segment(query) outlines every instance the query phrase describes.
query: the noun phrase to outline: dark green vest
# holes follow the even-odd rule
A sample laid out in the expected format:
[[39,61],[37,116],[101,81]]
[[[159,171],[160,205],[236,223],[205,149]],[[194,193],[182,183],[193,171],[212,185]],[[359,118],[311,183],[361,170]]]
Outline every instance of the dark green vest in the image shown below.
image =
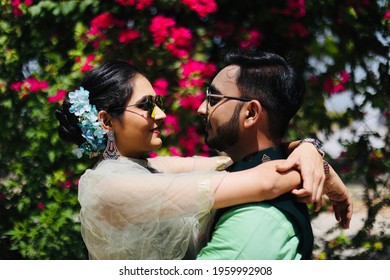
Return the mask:
[[[266,201],[268,203],[279,209],[282,212],[292,221],[300,234],[300,239],[298,251],[302,256],[302,259],[311,259],[312,255],[314,239],[308,211],[306,204],[299,203],[291,193],[287,193],[272,200]],[[228,172],[232,172],[244,170],[251,168],[270,160],[283,159],[285,158],[281,148],[277,146],[254,153],[231,165],[227,170]],[[214,225],[215,226],[221,216],[232,207],[219,209],[216,214]]]

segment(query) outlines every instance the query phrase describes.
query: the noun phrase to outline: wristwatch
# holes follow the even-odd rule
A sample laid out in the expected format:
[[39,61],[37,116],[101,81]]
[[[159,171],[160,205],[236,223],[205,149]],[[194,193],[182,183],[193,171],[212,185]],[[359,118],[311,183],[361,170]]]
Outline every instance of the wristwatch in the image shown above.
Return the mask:
[[304,138],[306,139],[301,140],[298,146],[303,143],[304,143],[304,142],[313,144],[317,150],[321,155],[323,158],[325,155],[325,151],[323,150],[323,146],[321,142],[317,139],[313,138]]

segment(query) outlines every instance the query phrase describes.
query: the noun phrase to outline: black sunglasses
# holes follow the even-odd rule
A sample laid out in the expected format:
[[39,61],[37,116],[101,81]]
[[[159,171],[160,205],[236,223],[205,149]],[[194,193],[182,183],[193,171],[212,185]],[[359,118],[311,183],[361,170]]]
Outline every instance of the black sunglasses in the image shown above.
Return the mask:
[[210,87],[206,87],[206,100],[207,102],[211,107],[216,105],[220,100],[224,98],[228,99],[237,100],[243,102],[248,102],[254,100],[254,99],[238,97],[228,96],[227,95],[217,94],[213,93],[214,89],[213,88],[209,86]]
[[162,110],[164,111],[164,106],[163,97],[158,95],[154,96],[150,95],[148,95],[143,97],[143,98],[140,102],[126,106],[127,107],[116,108],[113,110],[118,110],[120,109],[127,108],[135,106],[140,109],[147,111],[149,115],[153,118],[154,118],[155,111],[155,107],[157,106]]

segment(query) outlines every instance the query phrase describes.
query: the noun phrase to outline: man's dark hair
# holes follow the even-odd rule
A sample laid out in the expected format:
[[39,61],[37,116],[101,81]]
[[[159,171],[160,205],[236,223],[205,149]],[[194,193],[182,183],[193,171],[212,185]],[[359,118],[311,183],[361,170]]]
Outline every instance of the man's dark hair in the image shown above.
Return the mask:
[[281,140],[286,132],[289,122],[299,109],[302,103],[305,91],[305,87],[303,81],[289,63],[283,58],[275,53],[263,52],[252,52],[240,50],[234,50],[226,54],[225,59],[228,65],[238,65],[240,68],[239,74],[236,80],[237,86],[242,97],[255,99],[259,101],[268,114],[269,120],[268,124],[270,136],[274,140]]

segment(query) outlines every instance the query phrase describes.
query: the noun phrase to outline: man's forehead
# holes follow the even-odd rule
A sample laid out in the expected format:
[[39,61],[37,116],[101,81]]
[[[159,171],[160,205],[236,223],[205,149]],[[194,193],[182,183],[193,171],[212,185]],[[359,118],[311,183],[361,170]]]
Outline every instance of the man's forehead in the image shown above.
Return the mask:
[[214,82],[218,81],[223,82],[235,83],[236,81],[237,76],[239,73],[239,69],[241,68],[237,65],[229,65],[222,69],[216,76],[213,81]]

